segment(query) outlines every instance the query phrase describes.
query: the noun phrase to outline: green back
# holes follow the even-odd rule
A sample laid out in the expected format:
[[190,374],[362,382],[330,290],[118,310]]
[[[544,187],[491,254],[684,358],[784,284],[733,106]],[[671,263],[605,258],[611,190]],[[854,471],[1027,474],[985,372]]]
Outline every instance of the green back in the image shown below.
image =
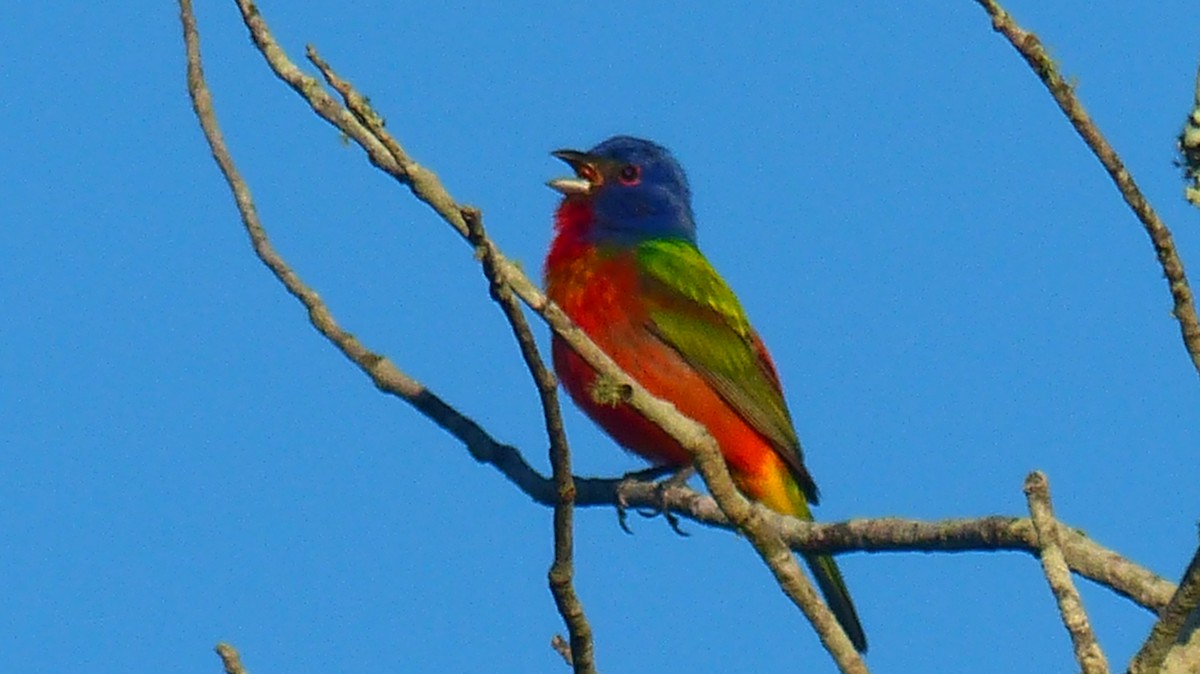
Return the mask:
[[734,293],[693,243],[680,239],[654,239],[638,244],[635,255],[642,276],[644,297],[649,307],[651,332],[676,351],[710,383],[723,399],[768,440],[779,455],[789,466],[808,500],[815,503],[817,499],[816,487],[803,466],[801,449],[774,368]]

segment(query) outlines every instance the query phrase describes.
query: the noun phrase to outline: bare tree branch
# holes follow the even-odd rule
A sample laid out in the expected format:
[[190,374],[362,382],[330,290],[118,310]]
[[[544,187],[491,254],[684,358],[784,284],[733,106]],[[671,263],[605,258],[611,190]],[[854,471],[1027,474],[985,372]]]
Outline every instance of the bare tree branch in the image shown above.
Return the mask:
[[1080,597],[1071,579],[1069,570],[1059,544],[1058,523],[1054,517],[1046,476],[1038,470],[1026,476],[1024,488],[1032,520],[1039,539],[1040,557],[1044,573],[1057,603],[1063,623],[1070,634],[1076,658],[1085,674],[1108,674],[1109,669],[1107,661],[1097,642]]
[[[836,553],[854,551],[878,552],[891,551],[957,552],[974,551],[1021,551],[1036,556],[1039,550],[1037,536],[1030,519],[993,516],[984,518],[926,522],[893,518],[865,519],[839,523],[810,523],[782,517],[777,520],[785,539],[793,549]],[[1175,590],[1175,585],[1093,541],[1077,530],[1060,527],[1059,534],[1062,550],[1071,569],[1082,576],[1107,587],[1155,613],[1164,608]],[[679,510],[691,519],[716,525],[696,512]]]
[[1071,87],[1064,79],[1036,35],[1021,28],[995,0],[976,0],[991,16],[993,29],[1005,36],[1027,62],[1049,91],[1072,125],[1098,159],[1149,236],[1168,283],[1174,304],[1173,313],[1179,324],[1184,345],[1196,369],[1200,373],[1200,320],[1197,316],[1193,295],[1187,280],[1183,264],[1174,245],[1172,235],[1138,187],[1116,152],[1087,113]]
[[539,354],[533,333],[509,287],[501,282],[496,265],[497,250],[485,232],[481,213],[475,209],[463,209],[462,214],[468,228],[468,239],[475,247],[489,282],[492,297],[501,307],[512,329],[539,395],[550,446],[549,452],[557,498],[554,508],[554,558],[548,573],[548,581],[558,610],[567,625],[570,638],[570,661],[576,674],[595,674],[592,631],[573,585],[573,512],[575,497],[575,486],[571,472],[570,453],[557,394],[557,379],[548,369]]
[[[222,662],[225,674],[247,674],[240,660],[240,657],[236,649],[228,643],[223,642],[217,644],[214,649],[219,656]],[[190,2],[190,0],[181,0],[181,4],[184,2]]]
[[1200,605],[1200,549],[1198,549],[1191,560],[1175,593],[1166,607],[1162,610],[1147,639],[1132,661],[1129,668],[1130,674],[1149,674],[1156,671],[1163,666],[1167,654],[1178,641],[1184,640],[1188,620]]
[[[1036,35],[1020,27],[996,0],[976,0],[991,17],[993,28],[1009,40],[1041,80],[1077,132],[1096,156],[1149,236],[1167,281],[1174,302],[1173,313],[1179,324],[1183,342],[1195,368],[1200,372],[1200,321],[1197,317],[1193,295],[1170,231],[1151,206],[1114,150],[1085,110],[1072,88],[1063,78]],[[1131,665],[1131,672],[1153,672],[1183,625],[1184,618],[1193,611],[1200,598],[1200,589],[1191,585],[1200,581],[1195,577],[1195,558],[1178,590]],[[1178,139],[1186,176],[1194,183],[1185,190],[1185,197],[1195,205],[1200,206],[1200,70],[1197,75],[1193,108]],[[1106,671],[1107,665],[1088,627],[1079,633],[1072,628],[1072,637],[1078,657],[1085,670]],[[1063,616],[1071,629],[1067,609],[1063,607]],[[1086,628],[1086,616],[1080,612]],[[1193,654],[1199,664],[1200,655]]]
[[1174,645],[1167,653],[1160,671],[1164,674],[1194,674],[1200,670],[1200,629],[1193,628],[1186,641]]
[[365,347],[352,334],[341,329],[319,295],[302,281],[272,246],[258,216],[248,186],[238,171],[224,141],[213,110],[211,94],[205,82],[199,48],[199,39],[189,1],[180,0],[187,51],[187,72],[188,88],[196,114],[214,157],[231,191],[256,255],[281,283],[305,307],[313,327],[367,375],[378,389],[402,399],[462,442],[478,462],[491,464],[540,503],[554,505],[555,496],[552,484],[529,465],[515,448],[498,442],[474,421],[449,405],[419,382],[400,370],[384,356]]
[[[180,0],[188,53],[188,83],[194,107],[214,156],[233,194],[256,254],[285,286],[307,309],[314,327],[368,375],[379,389],[404,399],[464,442],[477,460],[491,463],[521,482],[544,485],[546,481],[531,468],[514,448],[496,442],[473,421],[453,409],[410,377],[401,372],[384,357],[369,350],[338,326],[331,313],[315,292],[301,281],[272,246],[260,221],[247,185],[237,170],[220,132],[203,74],[198,34],[189,2]],[[534,352],[527,355],[544,403],[558,488],[554,494],[556,543],[551,585],[569,628],[576,656],[575,672],[595,672],[591,657],[591,632],[571,583],[571,511],[574,491],[565,438],[557,405],[554,380]],[[512,324],[524,349],[533,348],[532,332],[512,302],[503,306],[515,308],[520,321]],[[551,498],[542,487],[542,500],[549,503]]]
[[[1029,518],[998,516],[929,522],[897,518],[860,519],[835,523],[808,522],[768,512],[765,516],[794,551],[838,554],[848,552],[958,552],[1009,551],[1037,555],[1039,550],[1037,535]],[[1112,590],[1156,614],[1165,607],[1177,589],[1174,584],[1095,542],[1078,530],[1059,526],[1060,545],[1072,571]],[[615,502],[615,490],[620,488],[631,508],[663,507],[676,514],[706,525],[728,529],[733,528],[711,497],[681,485],[664,488],[652,483],[576,478],[581,487],[576,506],[610,506]]]

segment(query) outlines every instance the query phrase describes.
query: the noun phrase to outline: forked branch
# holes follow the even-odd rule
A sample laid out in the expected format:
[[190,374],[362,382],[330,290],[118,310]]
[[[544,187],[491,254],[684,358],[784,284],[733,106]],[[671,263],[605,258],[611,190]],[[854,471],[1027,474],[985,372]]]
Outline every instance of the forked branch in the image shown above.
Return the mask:
[[[590,633],[570,584],[571,507],[616,504],[618,481],[572,477],[552,376],[536,352],[530,330],[514,297],[531,307],[591,365],[629,392],[627,401],[693,452],[712,498],[678,485],[662,491],[649,484],[635,484],[621,490],[631,507],[664,507],[702,523],[739,530],[751,541],[785,592],[810,620],[842,671],[866,671],[864,665],[799,568],[788,549],[822,552],[905,550],[998,550],[1045,551],[1048,536],[1027,519],[996,517],[935,523],[888,519],[817,525],[785,518],[748,503],[735,489],[714,441],[703,428],[642,389],[587,339],[490,240],[483,229],[481,215],[451,197],[434,174],[411,159],[360,95],[309,47],[308,57],[342,101],[328,94],[321,81],[301,72],[271,36],[258,10],[247,0],[237,0],[250,34],[275,74],[300,95],[312,109],[364,149],[370,162],[409,188],[417,198],[425,202],[478,251],[494,295],[510,323],[538,389],[551,448],[552,480],[536,472],[515,448],[496,441],[485,430],[340,327],[318,295],[304,283],[271,246],[246,186],[221,138],[200,63],[199,44],[189,0],[180,0],[188,58],[188,83],[196,112],[217,162],[230,187],[256,255],[305,308],[314,327],[371,378],[378,389],[397,396],[462,441],[476,460],[493,465],[535,501],[555,507],[555,559],[550,575],[558,605],[571,634],[570,652],[577,671],[592,671]],[[1032,34],[1021,30],[995,2],[977,0],[992,16],[993,26],[1011,40],[1045,83],[1086,142],[1090,145],[1149,234],[1168,280],[1185,346],[1200,370],[1200,333],[1190,290],[1171,237]],[[1055,545],[1065,566],[1157,612],[1176,594],[1175,586],[1059,524],[1055,526]]]

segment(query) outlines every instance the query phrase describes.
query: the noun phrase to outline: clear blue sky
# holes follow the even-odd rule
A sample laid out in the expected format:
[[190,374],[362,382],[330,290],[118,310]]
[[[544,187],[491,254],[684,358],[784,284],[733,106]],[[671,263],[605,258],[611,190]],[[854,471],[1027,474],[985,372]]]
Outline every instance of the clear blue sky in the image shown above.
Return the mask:
[[[456,197],[481,207],[501,248],[536,273],[548,241],[555,196],[542,182],[563,172],[550,149],[588,146],[616,132],[647,136],[672,147],[691,175],[702,246],[738,293],[773,352],[822,494],[821,520],[890,515],[929,518],[1023,513],[1022,476],[1035,467],[1048,471],[1061,518],[1162,574],[1177,578],[1196,543],[1196,447],[1200,386],[1181,346],[1165,286],[1145,235],[1043,89],[973,1],[940,2],[614,7],[547,3],[502,11],[474,3],[264,2],[261,9],[294,58],[308,41],[369,96],[413,155],[438,172]],[[0,243],[0,540],[0,671],[218,673],[212,644],[230,639],[254,672],[566,672],[547,642],[562,628],[546,588],[551,516],[403,404],[384,396],[323,341],[253,255],[188,105],[175,3],[6,3],[0,9],[0,44],[5,44]],[[373,169],[266,71],[230,2],[201,2],[199,16],[208,73],[221,123],[278,247],[350,330],[545,468],[544,441],[532,387],[468,248],[425,208]],[[578,589],[594,627],[601,671],[793,672],[833,670],[816,639],[739,538],[695,525],[680,539],[661,522],[635,518],[636,536],[622,534],[609,508],[578,514]],[[855,554],[840,558],[872,643],[874,672],[1072,671],[1070,647],[1034,558],[1016,554]],[[1189,2],[1070,4],[1021,1],[1008,7],[1045,41],[1173,231],[1193,278],[1200,279],[1199,213],[1183,204],[1172,144],[1190,104],[1200,45]],[[1085,602],[1113,664],[1122,668],[1151,625],[1149,613],[1081,581]],[[569,410],[577,473],[613,475],[642,466]]]

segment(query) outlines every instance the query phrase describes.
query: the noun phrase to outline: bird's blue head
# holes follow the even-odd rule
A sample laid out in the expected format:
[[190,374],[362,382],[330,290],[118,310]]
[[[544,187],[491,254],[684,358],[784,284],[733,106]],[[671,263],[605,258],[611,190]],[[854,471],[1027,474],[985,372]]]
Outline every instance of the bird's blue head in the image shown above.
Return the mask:
[[551,180],[548,185],[566,196],[564,206],[573,202],[586,204],[591,211],[590,237],[597,242],[631,243],[654,238],[678,238],[695,241],[695,233],[690,190],[683,169],[667,149],[650,141],[628,136],[614,136],[585,152],[570,150],[559,150],[551,154],[570,165],[577,177]]

